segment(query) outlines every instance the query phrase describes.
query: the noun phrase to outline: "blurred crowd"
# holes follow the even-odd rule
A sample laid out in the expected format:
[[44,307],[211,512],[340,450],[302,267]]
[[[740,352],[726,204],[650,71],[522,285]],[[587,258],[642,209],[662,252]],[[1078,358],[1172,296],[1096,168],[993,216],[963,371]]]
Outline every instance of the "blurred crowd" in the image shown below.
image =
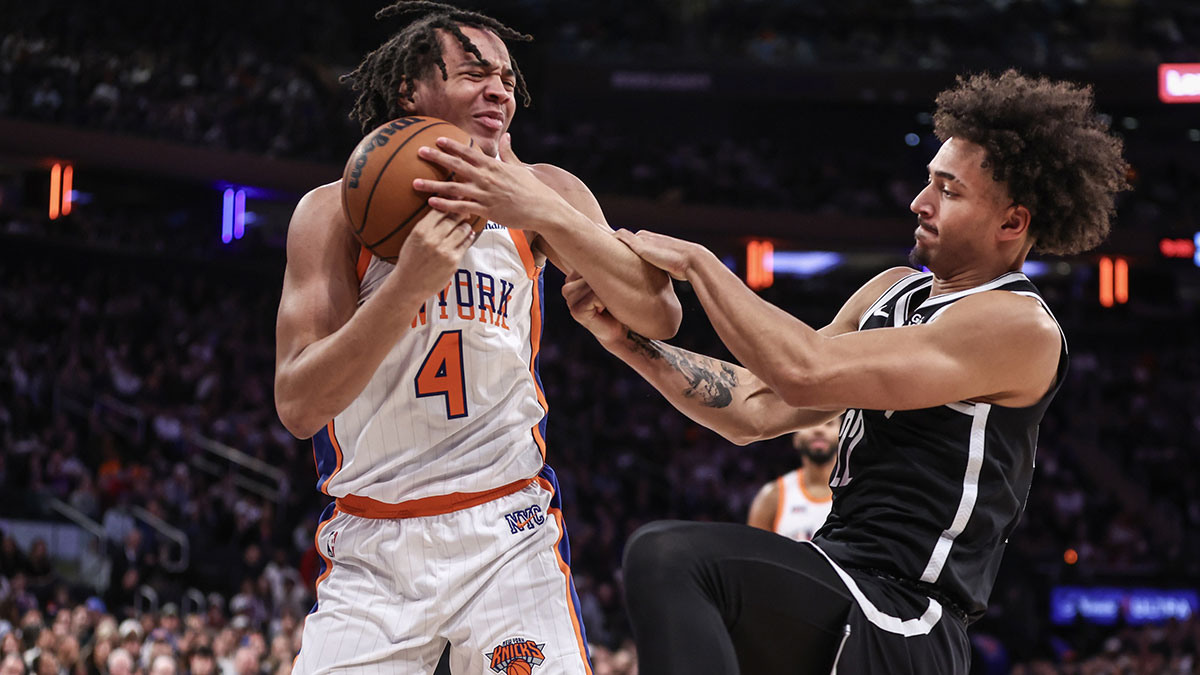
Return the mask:
[[[7,517],[50,518],[50,498],[73,506],[105,529],[73,568],[52,564],[44,543],[20,552],[10,538],[3,547],[0,617],[20,629],[30,612],[72,607],[94,596],[119,623],[187,602],[199,590],[208,624],[216,623],[274,646],[284,617],[290,622],[306,613],[318,565],[311,537],[323,501],[314,490],[310,444],[292,439],[276,420],[271,396],[274,310],[279,297],[277,268],[229,268],[218,261],[163,264],[143,238],[141,255],[88,247],[78,251],[34,245],[50,224],[26,214],[0,271],[0,465],[0,506]],[[1042,428],[1035,481],[1024,519],[1009,548],[989,613],[974,632],[994,639],[1014,663],[1085,663],[1085,657],[1108,658],[1104,641],[1092,652],[1066,654],[1053,643],[1044,600],[1051,585],[1062,583],[1189,583],[1200,576],[1200,509],[1199,470],[1189,442],[1200,423],[1200,368],[1190,356],[1198,329],[1196,307],[1178,299],[1166,310],[1150,301],[1114,311],[1097,308],[1082,265],[1072,273],[1037,280],[1071,340],[1072,369]],[[560,477],[584,619],[599,662],[616,674],[633,658],[621,598],[620,562],[623,544],[638,526],[657,517],[741,522],[759,485],[792,467],[796,459],[785,438],[740,449],[679,415],[631,371],[619,367],[570,319],[554,289],[562,278],[549,271],[541,372],[550,406],[550,459]],[[844,273],[806,279],[781,278],[764,296],[812,323],[826,322],[862,275]],[[287,473],[276,499],[243,489],[231,471],[212,470],[211,457],[192,434],[222,442]],[[719,356],[723,351],[686,286],[681,287],[687,319],[676,344]],[[189,537],[190,558],[184,571],[165,564],[181,552],[140,514],[159,516]],[[115,213],[90,222],[89,231],[120,225]],[[1096,472],[1096,457],[1108,458],[1118,477]],[[269,662],[273,647],[257,654],[260,665]]]
[[[324,502],[315,490],[310,444],[293,439],[278,422],[273,405],[274,322],[283,260],[278,235],[253,227],[239,247],[218,245],[210,211],[191,202],[115,204],[102,199],[52,223],[36,212],[4,212],[0,223],[0,516],[27,522],[60,521],[60,503],[97,524],[78,559],[57,559],[54,540],[0,537],[0,675],[74,673],[288,673],[319,568],[311,537]],[[1200,576],[1200,469],[1192,441],[1200,426],[1200,365],[1193,356],[1200,334],[1197,299],[1162,275],[1137,267],[1131,304],[1102,311],[1088,264],[1036,279],[1067,333],[1072,359],[1069,378],[1042,425],[1033,490],[1002,567],[989,612],[972,630],[978,672],[1083,674],[1200,672],[1197,621],[1137,627],[1051,626],[1045,599],[1054,584],[1190,585]],[[340,162],[359,134],[345,116],[350,97],[336,81],[387,28],[364,25],[380,2],[265,2],[252,14],[225,0],[179,8],[100,0],[64,10],[53,2],[14,7],[0,33],[0,116],[168,139],[257,154]],[[954,68],[1020,65],[1033,69],[1200,60],[1200,12],[1187,0],[991,0],[982,3],[724,0],[586,3],[504,0],[485,9],[540,38],[522,64],[535,82],[540,58],[653,64],[712,63],[713,57],[777,65]],[[637,670],[621,598],[621,547],[636,527],[658,517],[741,522],[758,487],[797,462],[785,438],[739,449],[683,417],[572,322],[555,289],[562,277],[548,271],[541,375],[550,405],[548,452],[562,487],[577,584],[597,675],[627,675]],[[673,130],[587,116],[557,121],[533,110],[513,128],[523,159],[561,164],[597,191],[675,203],[719,204],[865,216],[902,216],[922,180],[932,141],[927,114],[897,125],[871,122],[874,110],[840,113],[840,127],[798,133],[775,114],[750,127],[705,136],[681,119]],[[1200,223],[1200,144],[1169,141],[1130,154],[1137,191],[1121,199],[1121,228]],[[811,323],[822,325],[869,272],[846,269],[807,279],[780,278],[763,296]],[[684,284],[685,324],[675,344],[720,357],[725,352]],[[257,477],[213,450],[213,441],[280,470],[266,491],[247,487]],[[867,145],[895,150],[866,153],[836,142],[844,133],[876,134]],[[1117,119],[1116,128],[1133,134],[1138,122]]]
[[0,672],[4,675],[185,675],[288,675],[299,640],[301,624],[296,613],[286,613],[268,625],[252,627],[235,615],[231,621],[222,609],[183,613],[173,602],[163,606],[160,611],[145,612],[133,619],[112,613],[100,598],[92,596],[81,602],[55,601],[9,613],[0,622]]
[[[107,0],[83,4],[30,3],[7,12],[6,30],[0,34],[0,115],[176,140],[219,148],[277,156],[341,161],[360,136],[346,116],[353,95],[336,81],[388,35],[389,24],[370,19],[378,2],[265,2],[250,13],[228,0],[182,9],[171,4],[141,5]],[[699,67],[729,62],[793,67],[974,70],[1015,66],[1031,70],[1073,71],[1088,65],[1129,67],[1200,60],[1200,14],[1189,0],[996,0],[974,3],[917,0],[895,3],[868,0],[804,2],[710,0],[641,2],[566,3],[543,0],[508,0],[488,3],[484,10],[539,38],[521,54],[538,99],[539,73],[551,62],[620,62],[655,68],[684,62]],[[667,149],[677,164],[738,162],[726,148],[697,146]],[[572,152],[590,152],[602,146],[571,132],[560,137]],[[759,166],[774,165],[779,151],[767,142],[748,151],[765,156]]]

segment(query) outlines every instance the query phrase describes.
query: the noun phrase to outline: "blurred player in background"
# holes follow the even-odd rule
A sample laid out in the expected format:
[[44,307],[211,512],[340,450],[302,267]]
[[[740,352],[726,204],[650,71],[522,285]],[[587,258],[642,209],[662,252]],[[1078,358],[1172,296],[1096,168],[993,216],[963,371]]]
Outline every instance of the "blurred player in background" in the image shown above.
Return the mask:
[[[589,673],[585,638],[569,568],[569,552],[554,473],[545,463],[546,407],[537,373],[541,320],[541,275],[545,259],[586,277],[620,320],[657,337],[670,337],[678,327],[681,312],[667,275],[644,262],[613,236],[593,195],[578,179],[557,167],[509,164],[523,191],[539,195],[554,219],[509,219],[500,210],[486,213],[492,222],[475,238],[459,214],[430,213],[407,238],[394,265],[371,256],[358,245],[342,212],[339,182],[316,188],[298,203],[288,233],[286,269],[277,325],[276,404],[282,422],[296,437],[313,438],[321,492],[337,499],[323,514],[315,540],[325,568],[318,581],[316,606],[306,620],[295,673],[353,672],[429,674],[448,644],[454,673]],[[408,23],[344,79],[360,94],[352,114],[366,131],[398,116],[416,114],[442,118],[469,132],[487,159],[494,161],[526,86],[505,42],[531,39],[489,17],[434,2],[401,2],[379,11],[377,18],[402,16]]]
[[750,507],[747,524],[800,541],[811,540],[816,532],[825,522],[832,506],[832,492],[829,486],[830,477],[835,465],[840,418],[835,417],[823,423],[793,433],[791,440],[801,459],[800,467],[762,486]]
[[768,438],[828,419],[845,408],[829,518],[811,542],[795,542],[741,525],[663,521],[642,527],[627,543],[624,564],[626,600],[638,646],[640,671],[657,675],[704,673],[804,674],[851,673],[966,674],[971,667],[966,625],[983,615],[1008,537],[1018,523],[1030,488],[1039,422],[1065,377],[1068,360],[1065,337],[1036,288],[1020,270],[1032,248],[1051,255],[1083,252],[1101,243],[1110,228],[1116,192],[1127,187],[1121,142],[1094,111],[1091,89],[1010,72],[966,78],[938,96],[933,129],[943,144],[928,166],[928,183],[910,204],[917,221],[912,259],[930,273],[902,267],[883,272],[854,293],[830,324],[818,331],[758,297],[713,254],[699,245],[653,233],[618,234],[644,258],[692,285],[714,327],[741,367],[647,339],[619,323],[581,278],[572,277],[562,289],[575,317],[686,414],[740,444]]

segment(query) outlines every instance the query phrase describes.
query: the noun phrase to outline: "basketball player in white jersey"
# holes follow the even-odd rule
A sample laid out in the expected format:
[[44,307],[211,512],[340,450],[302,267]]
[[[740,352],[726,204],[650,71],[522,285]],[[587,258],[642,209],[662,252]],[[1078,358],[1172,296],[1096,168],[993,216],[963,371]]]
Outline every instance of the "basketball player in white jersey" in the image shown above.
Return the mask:
[[821,424],[805,428],[793,433],[791,439],[802,461],[799,467],[762,486],[751,505],[747,521],[748,525],[773,532],[798,541],[809,541],[826,520],[832,504],[832,492],[829,486],[830,477],[836,461],[840,418],[833,418]]
[[[316,188],[298,203],[288,232],[288,257],[277,324],[276,405],[283,424],[297,437],[313,439],[319,490],[334,498],[315,533],[324,568],[316,586],[317,603],[305,622],[295,673],[347,672],[428,675],[448,644],[454,675],[591,673],[569,565],[569,551],[554,474],[546,463],[546,409],[537,370],[541,323],[541,274],[546,258],[588,279],[620,319],[652,335],[671,336],[679,325],[680,309],[666,274],[645,263],[613,236],[593,195],[576,177],[554,166],[520,166],[505,145],[506,166],[527,181],[521,189],[540,195],[554,220],[504,218],[499,211],[485,213],[491,222],[475,238],[459,216],[434,212],[415,226],[393,266],[360,249],[343,214],[337,183]],[[410,22],[345,78],[360,95],[353,114],[367,130],[405,114],[440,117],[469,132],[488,160],[494,162],[525,85],[504,41],[529,39],[489,17],[432,2],[400,2],[376,16],[405,16]]]

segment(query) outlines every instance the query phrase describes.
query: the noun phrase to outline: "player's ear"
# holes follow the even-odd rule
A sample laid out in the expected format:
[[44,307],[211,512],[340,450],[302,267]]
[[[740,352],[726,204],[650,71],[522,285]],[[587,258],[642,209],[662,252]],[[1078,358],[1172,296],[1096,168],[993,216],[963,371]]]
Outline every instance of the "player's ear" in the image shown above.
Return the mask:
[[401,111],[405,114],[412,114],[415,110],[415,104],[406,93],[405,87],[401,87],[398,101],[398,105]]
[[1028,232],[1031,216],[1029,209],[1023,205],[1015,203],[1008,207],[1005,213],[1005,219],[1000,227],[998,235],[1004,241],[1018,239]]

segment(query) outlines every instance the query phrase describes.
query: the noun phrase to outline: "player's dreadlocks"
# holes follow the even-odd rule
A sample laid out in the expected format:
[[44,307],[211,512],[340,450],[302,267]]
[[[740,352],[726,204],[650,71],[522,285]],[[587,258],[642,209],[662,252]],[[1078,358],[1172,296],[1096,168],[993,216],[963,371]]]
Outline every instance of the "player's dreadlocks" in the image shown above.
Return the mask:
[[[414,16],[411,22],[378,48],[368,54],[355,70],[340,79],[359,94],[349,116],[360,123],[364,132],[388,120],[402,116],[404,112],[400,105],[401,97],[411,101],[414,83],[436,64],[444,80],[448,78],[438,31],[442,30],[457,38],[465,51],[474,55],[487,65],[479,50],[462,31],[460,26],[467,26],[490,31],[505,41],[532,41],[532,36],[519,32],[492,18],[477,12],[459,9],[442,3],[423,0],[400,1],[378,11],[374,18],[381,19],[397,16]],[[516,91],[525,106],[529,105],[530,97],[522,74],[513,58],[512,67],[516,77]]]
[[1030,77],[1010,69],[998,76],[982,75],[958,78],[957,86],[938,95],[933,129],[940,140],[958,136],[985,148],[985,168],[991,168],[994,180],[1007,182],[1011,197],[1035,216],[1030,225],[1036,251],[1055,254],[1072,254],[1092,249],[1107,237],[1114,212],[1114,193],[1128,188],[1121,139],[1109,133],[1105,122],[1094,113],[1091,87]]

